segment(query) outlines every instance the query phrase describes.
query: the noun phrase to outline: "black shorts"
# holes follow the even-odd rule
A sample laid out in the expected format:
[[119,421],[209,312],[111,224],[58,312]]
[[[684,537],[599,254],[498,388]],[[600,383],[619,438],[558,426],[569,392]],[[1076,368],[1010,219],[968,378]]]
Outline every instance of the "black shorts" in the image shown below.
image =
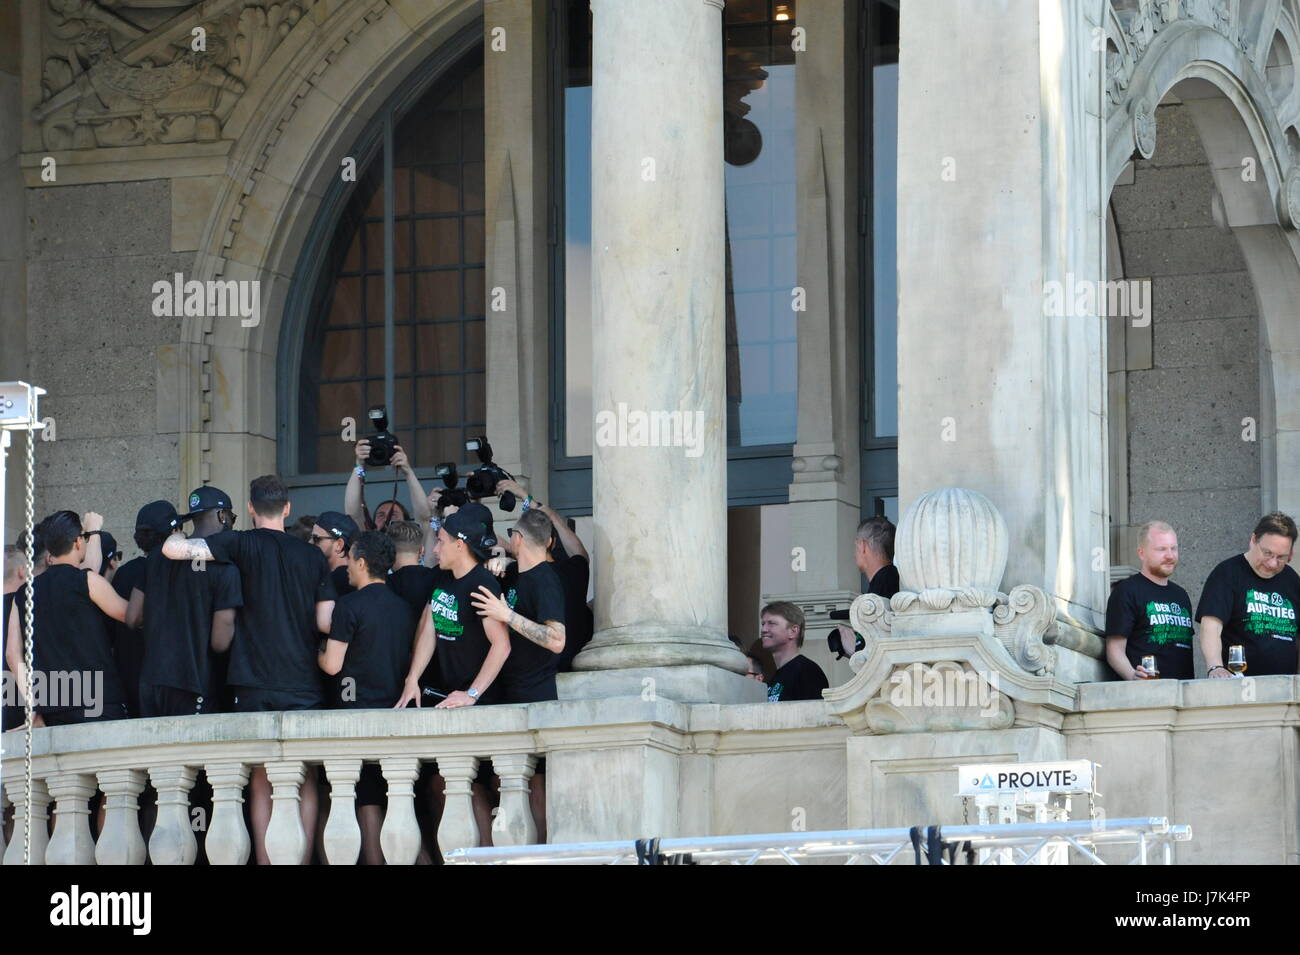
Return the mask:
[[40,714],[46,726],[73,725],[77,724],[129,718],[129,714],[125,703],[105,703],[101,713],[97,715],[88,715],[84,708],[72,708],[52,709],[38,708],[37,712]]
[[360,775],[355,788],[355,806],[366,806],[373,805],[386,806],[387,783],[382,774],[381,766],[376,763],[363,763]]
[[318,688],[291,690],[255,688],[245,686],[233,687],[233,699],[232,703],[234,712],[260,712],[313,709],[322,708],[323,702]]
[[140,688],[141,715],[145,717],[156,717],[211,714],[220,711],[214,694],[198,694],[185,690],[172,687],[142,684]]

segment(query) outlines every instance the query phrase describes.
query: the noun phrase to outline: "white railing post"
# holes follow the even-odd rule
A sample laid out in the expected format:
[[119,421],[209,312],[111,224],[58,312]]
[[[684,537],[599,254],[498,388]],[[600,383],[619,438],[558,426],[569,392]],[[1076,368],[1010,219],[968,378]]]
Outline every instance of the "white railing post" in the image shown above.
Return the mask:
[[494,845],[502,846],[529,845],[537,842],[537,831],[530,804],[530,782],[536,769],[537,757],[530,754],[511,754],[492,757],[492,766],[499,779],[500,804],[492,826],[492,840]]
[[420,760],[414,756],[381,757],[380,765],[387,784],[387,808],[382,828],[380,841],[386,865],[412,865],[418,856],[422,843],[421,835],[415,813],[414,798],[414,784],[420,772]]
[[57,773],[47,781],[48,790],[55,801],[55,828],[46,851],[46,863],[52,865],[90,865],[95,863],[95,848],[90,827],[88,802],[97,790],[95,777],[89,773]]
[[325,759],[323,763],[330,788],[329,814],[323,835],[323,850],[329,865],[354,865],[358,863],[361,847],[361,832],[356,815],[355,798],[355,787],[361,773],[362,759]]
[[471,756],[449,756],[437,758],[437,768],[445,783],[443,813],[438,829],[438,848],[444,854],[455,849],[476,847],[480,845],[479,833],[473,810],[471,785],[478,770],[479,758]]
[[[22,865],[24,861],[27,798],[25,776],[16,774],[6,780],[6,787],[14,806],[14,826],[11,840],[4,857],[4,865]],[[30,863],[34,865],[45,865],[48,839],[48,806],[51,798],[45,780],[34,777],[32,784],[32,832],[30,850]]]
[[210,865],[243,865],[247,863],[251,849],[250,837],[243,816],[243,791],[248,782],[249,765],[239,762],[216,762],[206,765],[205,771],[213,792],[213,811],[205,842],[205,853]]
[[197,841],[191,824],[189,794],[197,774],[194,767],[172,765],[149,768],[149,777],[157,793],[157,810],[155,823],[148,844],[150,861],[155,865],[193,865],[197,857]]
[[266,853],[272,865],[303,865],[307,844],[307,837],[301,819],[301,787],[306,776],[304,761],[299,760],[283,760],[265,763],[265,770],[272,789],[272,813],[266,833]]
[[136,769],[118,769],[99,772],[99,786],[105,796],[106,806],[105,824],[95,848],[95,862],[100,865],[143,865],[147,858],[147,848],[140,828],[138,799],[146,784],[146,772]]

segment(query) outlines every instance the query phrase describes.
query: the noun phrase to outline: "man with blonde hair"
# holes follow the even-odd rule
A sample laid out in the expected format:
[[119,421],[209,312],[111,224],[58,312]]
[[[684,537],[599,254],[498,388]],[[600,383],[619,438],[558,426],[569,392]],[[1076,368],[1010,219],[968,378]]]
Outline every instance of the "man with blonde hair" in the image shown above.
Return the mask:
[[[1169,524],[1156,520],[1147,523],[1140,528],[1137,551],[1141,571],[1115,584],[1108,601],[1106,619],[1106,653],[1108,662],[1121,679],[1130,680],[1158,677],[1183,680],[1194,678],[1192,647],[1193,631],[1190,598],[1184,589],[1170,580],[1179,560],[1177,535]],[[1155,657],[1156,673],[1151,673],[1141,665],[1145,656]]]
[[821,691],[830,686],[825,673],[816,663],[799,653],[804,641],[805,618],[803,612],[794,604],[784,601],[766,604],[761,611],[760,620],[762,646],[772,654],[775,671],[768,682],[768,702],[821,699]]

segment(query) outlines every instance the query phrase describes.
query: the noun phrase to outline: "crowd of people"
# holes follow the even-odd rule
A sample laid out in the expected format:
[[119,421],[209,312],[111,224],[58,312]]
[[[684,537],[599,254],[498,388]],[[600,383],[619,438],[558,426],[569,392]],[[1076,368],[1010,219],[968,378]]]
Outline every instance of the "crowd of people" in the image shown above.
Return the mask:
[[[365,502],[367,442],[361,440],[342,510],[293,518],[286,485],[272,474],[251,481],[246,508],[253,529],[235,530],[237,510],[232,497],[212,485],[195,488],[183,513],[164,500],[139,509],[133,539],[142,555],[128,561],[96,512],[57,511],[40,522],[33,535],[33,725],[57,726],[94,720],[325,708],[456,707],[555,700],[558,677],[592,637],[588,554],[571,525],[511,478],[495,488],[523,502],[518,517],[499,541],[487,506],[438,489],[426,495],[400,447],[392,460],[411,492],[414,514],[393,497],[371,512]],[[1209,678],[1296,672],[1300,577],[1289,567],[1298,531],[1288,516],[1274,512],[1259,520],[1245,552],[1223,561],[1206,580],[1195,617]],[[1193,678],[1193,614],[1187,592],[1170,579],[1178,564],[1177,534],[1166,522],[1154,521],[1140,529],[1137,573],[1113,586],[1106,618],[1106,658],[1119,678]],[[822,667],[802,653],[807,622],[798,605],[778,600],[761,608],[759,638],[747,651],[750,677],[765,683],[770,702],[820,699],[829,682]],[[28,562],[25,539],[5,549],[6,682],[5,730],[25,725]],[[901,588],[894,556],[894,525],[874,516],[856,530],[854,559],[871,592],[888,600]],[[356,790],[365,861],[382,862],[379,840],[387,789],[376,764],[366,764]],[[264,770],[251,773],[248,807],[255,857],[263,863],[272,792]],[[301,802],[311,857],[329,788],[310,771]],[[474,804],[483,843],[489,845],[495,781],[486,768],[474,784]],[[827,635],[829,654],[845,659],[864,646],[849,626],[838,626]],[[545,838],[545,760],[530,787],[539,837]],[[421,784],[433,828],[440,808],[441,781],[430,768]],[[94,674],[94,683],[52,679],[51,674]]]

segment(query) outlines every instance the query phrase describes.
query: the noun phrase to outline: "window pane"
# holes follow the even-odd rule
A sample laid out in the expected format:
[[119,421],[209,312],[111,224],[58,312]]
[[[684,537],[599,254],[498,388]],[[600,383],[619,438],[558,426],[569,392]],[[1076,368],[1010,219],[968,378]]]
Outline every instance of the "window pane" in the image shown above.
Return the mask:
[[417,326],[417,364],[422,372],[444,372],[455,371],[461,367],[461,322],[448,322],[447,323],[423,324]]
[[416,232],[415,249],[417,266],[439,266],[459,264],[460,253],[459,219],[451,216],[446,218],[423,219],[416,221]]
[[353,378],[360,374],[361,364],[361,335],[357,330],[326,332],[321,357],[321,378],[326,379]]
[[876,4],[874,12],[877,28],[873,41],[872,96],[872,248],[873,394],[874,420],[872,429],[876,437],[897,436],[897,333],[896,242],[897,174],[898,26],[897,13],[883,4]]
[[726,5],[725,14],[725,43],[723,89],[727,256],[727,326],[728,438],[731,447],[794,443],[797,435],[797,359],[791,292],[795,285],[797,259],[795,117],[794,104],[795,68],[787,47],[795,5],[752,2]]
[[563,450],[568,457],[591,456],[593,445],[591,270],[591,32],[589,7],[585,0],[572,0],[566,6],[565,34],[568,46],[565,64],[563,109],[564,191],[564,373],[565,414]]
[[416,273],[416,317],[420,319],[457,317],[461,314],[460,285],[461,276],[459,271],[446,270]]

